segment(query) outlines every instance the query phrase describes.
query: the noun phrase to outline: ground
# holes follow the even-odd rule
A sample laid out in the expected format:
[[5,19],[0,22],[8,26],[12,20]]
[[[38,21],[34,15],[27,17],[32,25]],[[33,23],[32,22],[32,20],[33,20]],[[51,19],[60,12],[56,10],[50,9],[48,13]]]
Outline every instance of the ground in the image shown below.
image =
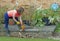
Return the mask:
[[60,41],[60,40],[59,40],[47,39],[35,38],[22,38],[10,37],[0,37],[0,41]]

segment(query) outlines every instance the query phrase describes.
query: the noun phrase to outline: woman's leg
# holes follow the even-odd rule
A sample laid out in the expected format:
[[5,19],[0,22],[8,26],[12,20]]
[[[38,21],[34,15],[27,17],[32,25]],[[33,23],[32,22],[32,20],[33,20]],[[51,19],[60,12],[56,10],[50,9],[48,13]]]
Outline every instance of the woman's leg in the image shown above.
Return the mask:
[[4,18],[5,25],[6,33],[9,34],[10,34],[10,32],[8,26],[9,22],[9,18],[7,13],[5,13]]

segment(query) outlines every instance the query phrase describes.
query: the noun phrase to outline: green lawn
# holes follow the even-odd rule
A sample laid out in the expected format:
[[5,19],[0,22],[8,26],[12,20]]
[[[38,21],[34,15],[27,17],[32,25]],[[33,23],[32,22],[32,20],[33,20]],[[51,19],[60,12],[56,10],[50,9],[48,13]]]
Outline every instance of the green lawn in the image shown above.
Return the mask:
[[59,40],[47,39],[35,38],[31,39],[33,38],[22,38],[10,37],[0,37],[0,41],[57,41]]

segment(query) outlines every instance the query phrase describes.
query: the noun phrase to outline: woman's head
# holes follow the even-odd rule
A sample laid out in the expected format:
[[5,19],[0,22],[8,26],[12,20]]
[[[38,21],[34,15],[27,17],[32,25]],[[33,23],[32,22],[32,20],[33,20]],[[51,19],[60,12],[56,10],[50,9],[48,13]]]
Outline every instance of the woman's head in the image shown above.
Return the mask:
[[24,12],[24,8],[23,7],[19,7],[21,8],[17,9],[18,14],[19,13],[23,13]]

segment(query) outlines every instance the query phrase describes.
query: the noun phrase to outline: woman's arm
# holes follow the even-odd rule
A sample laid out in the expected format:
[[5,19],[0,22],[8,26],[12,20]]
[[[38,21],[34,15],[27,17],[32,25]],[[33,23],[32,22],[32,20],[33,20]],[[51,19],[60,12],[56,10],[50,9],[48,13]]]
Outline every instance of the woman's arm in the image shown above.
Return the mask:
[[23,16],[20,16],[20,20],[21,26],[23,24],[22,19],[21,17]]
[[24,25],[21,17],[20,15],[20,20],[22,31],[26,30],[25,29],[25,25]]
[[15,19],[15,14],[13,14],[13,19],[15,22],[19,22]]

